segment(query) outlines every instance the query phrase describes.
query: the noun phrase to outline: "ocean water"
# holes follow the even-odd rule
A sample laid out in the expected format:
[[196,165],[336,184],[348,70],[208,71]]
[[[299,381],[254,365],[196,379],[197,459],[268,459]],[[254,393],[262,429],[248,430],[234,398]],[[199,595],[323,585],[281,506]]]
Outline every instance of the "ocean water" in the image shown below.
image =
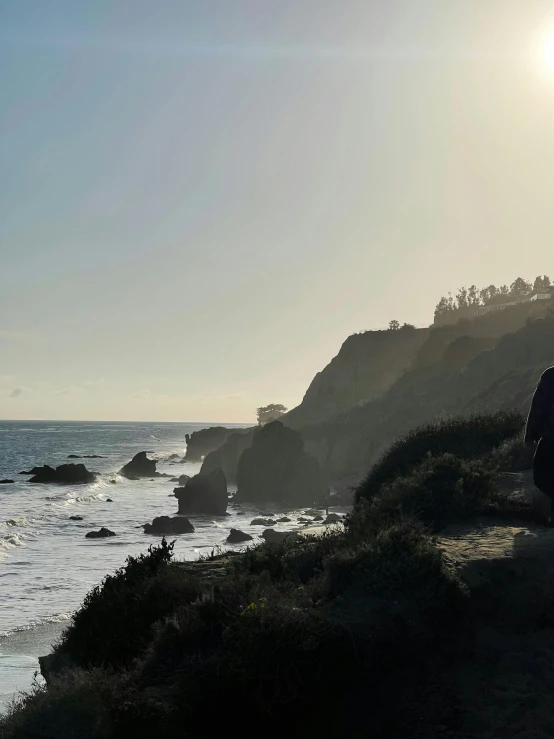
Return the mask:
[[[171,515],[177,513],[177,502],[173,494],[175,484],[164,478],[128,482],[117,471],[139,451],[148,451],[150,457],[158,459],[158,472],[194,475],[200,470],[200,464],[168,461],[171,454],[185,455],[185,434],[215,424],[157,423],[0,422],[0,479],[14,479],[14,484],[0,485],[0,710],[16,691],[29,689],[38,666],[37,655],[46,653],[88,591],[124,563],[127,556],[146,551],[150,544],[159,542],[160,538],[144,534],[141,525],[160,515]],[[232,526],[258,536],[262,528],[249,526],[251,519],[264,511],[258,508],[229,508],[230,517],[190,516],[196,532],[176,537],[175,554],[177,558],[195,559],[219,547],[237,549],[226,544],[225,540]],[[42,464],[54,466],[71,461],[82,462],[91,470],[99,474],[98,481],[89,485],[50,485],[32,484],[20,472]],[[86,533],[103,525],[117,534],[107,539],[92,540],[84,538]],[[102,459],[67,460],[69,454],[102,455]],[[299,528],[289,524],[277,525],[276,530]],[[83,521],[70,521],[72,515],[83,516]],[[302,511],[285,511],[293,517]]]

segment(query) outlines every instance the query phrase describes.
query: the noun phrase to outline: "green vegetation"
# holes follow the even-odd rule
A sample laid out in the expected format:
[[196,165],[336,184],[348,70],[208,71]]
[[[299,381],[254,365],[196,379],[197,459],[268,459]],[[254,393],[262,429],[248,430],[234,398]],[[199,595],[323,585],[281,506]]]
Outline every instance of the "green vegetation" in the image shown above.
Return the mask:
[[480,306],[491,306],[500,305],[512,301],[520,300],[542,290],[548,290],[550,286],[550,278],[545,275],[536,277],[533,284],[518,276],[510,286],[503,285],[498,288],[493,284],[481,289],[472,284],[469,288],[460,287],[454,299],[450,294],[448,298],[443,296],[437,304],[435,314],[441,314],[456,311],[461,311],[465,309]]
[[454,726],[457,708],[435,683],[437,665],[464,641],[472,611],[471,596],[430,538],[429,531],[486,512],[513,514],[513,505],[496,490],[495,471],[500,462],[517,458],[522,420],[518,414],[501,413],[432,424],[411,433],[395,444],[371,471],[359,492],[358,502],[345,524],[321,536],[288,540],[279,545],[263,545],[234,556],[211,557],[198,563],[171,562],[172,545],[164,541],[108,578],[90,593],[58,646],[48,688],[37,686],[0,721],[0,733],[4,739],[32,739],[44,736],[87,739],[146,738],[167,734],[199,738],[214,736],[222,716],[229,717],[229,732],[271,726],[272,732],[352,737],[375,736],[421,737],[422,708],[433,693],[432,726],[442,717]]
[[439,456],[446,454],[454,455],[460,460],[466,460],[487,455],[503,442],[513,437],[523,429],[524,419],[518,412],[502,411],[491,415],[477,415],[466,418],[455,418],[431,422],[415,429],[396,441],[392,445],[375,464],[357,490],[358,499],[371,500],[382,485],[405,475],[429,455]]

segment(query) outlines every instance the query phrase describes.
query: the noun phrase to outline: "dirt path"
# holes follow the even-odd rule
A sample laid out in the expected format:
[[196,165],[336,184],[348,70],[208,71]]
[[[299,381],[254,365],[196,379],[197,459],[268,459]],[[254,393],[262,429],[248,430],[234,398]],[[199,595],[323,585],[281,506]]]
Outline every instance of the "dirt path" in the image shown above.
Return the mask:
[[[483,520],[468,526],[451,526],[439,533],[435,540],[447,560],[457,571],[472,592],[478,607],[472,618],[477,624],[473,642],[458,662],[441,675],[449,695],[455,696],[457,724],[426,732],[425,737],[452,736],[476,739],[551,739],[554,735],[554,529],[534,524]],[[549,501],[533,488],[529,472],[503,476],[502,483],[507,493],[524,497],[540,507],[549,505]]]

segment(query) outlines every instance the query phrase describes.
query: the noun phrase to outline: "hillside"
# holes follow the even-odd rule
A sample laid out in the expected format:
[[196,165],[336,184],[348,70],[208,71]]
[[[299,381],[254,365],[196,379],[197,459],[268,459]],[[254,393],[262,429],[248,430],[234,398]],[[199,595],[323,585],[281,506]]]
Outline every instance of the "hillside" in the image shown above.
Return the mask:
[[300,405],[288,413],[282,420],[295,428],[324,421],[351,408],[361,405],[383,394],[414,361],[418,351],[429,335],[429,329],[418,329],[411,327],[405,327],[398,330],[372,331],[351,335],[343,344],[339,352],[323,370],[318,372],[310,384]]
[[452,362],[453,344],[447,345],[442,357],[436,362],[420,366],[415,365],[401,376],[381,397],[361,407],[337,416],[322,423],[306,426],[300,429],[308,451],[316,456],[329,479],[361,474],[398,435],[435,418],[512,408],[524,412],[528,409],[530,399],[539,376],[546,367],[554,364],[554,318],[547,318],[530,321],[517,330],[502,337],[490,348],[485,348],[478,342],[468,342],[467,363]]

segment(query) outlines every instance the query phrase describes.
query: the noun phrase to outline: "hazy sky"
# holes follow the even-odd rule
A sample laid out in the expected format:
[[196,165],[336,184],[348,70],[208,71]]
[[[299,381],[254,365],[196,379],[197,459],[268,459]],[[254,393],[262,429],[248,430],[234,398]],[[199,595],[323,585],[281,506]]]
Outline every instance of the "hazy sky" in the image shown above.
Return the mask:
[[541,52],[554,27],[553,3],[539,0],[145,0],[0,0],[0,418],[251,421],[257,405],[273,402],[297,405],[314,374],[332,358],[350,332],[383,327],[392,319],[428,324],[439,296],[462,285],[511,282],[518,275],[554,274],[554,73]]

